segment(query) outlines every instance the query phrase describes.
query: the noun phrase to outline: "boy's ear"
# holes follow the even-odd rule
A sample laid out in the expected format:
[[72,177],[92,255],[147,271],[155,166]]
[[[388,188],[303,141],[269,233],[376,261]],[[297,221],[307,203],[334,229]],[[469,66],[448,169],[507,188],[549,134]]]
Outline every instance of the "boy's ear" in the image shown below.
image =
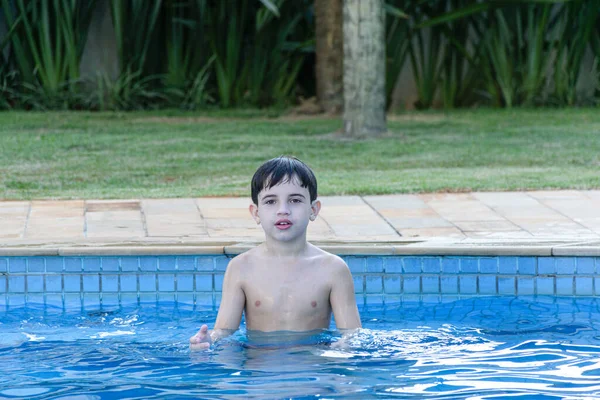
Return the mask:
[[257,205],[252,203],[249,207],[249,211],[252,217],[256,222],[258,224],[260,224],[260,219],[258,215],[258,207]]
[[318,200],[314,200],[311,205],[312,214],[311,216],[311,220],[313,220],[316,218],[320,211],[321,207],[321,202]]

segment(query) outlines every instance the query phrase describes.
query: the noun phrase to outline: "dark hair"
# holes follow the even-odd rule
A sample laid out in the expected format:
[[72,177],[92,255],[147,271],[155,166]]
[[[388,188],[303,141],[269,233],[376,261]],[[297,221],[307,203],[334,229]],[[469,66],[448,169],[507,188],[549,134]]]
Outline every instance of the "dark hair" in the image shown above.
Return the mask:
[[311,169],[304,163],[295,157],[287,156],[281,156],[265,162],[259,167],[253,176],[251,183],[251,196],[254,204],[258,204],[258,195],[263,189],[268,189],[281,183],[285,183],[293,179],[297,178],[302,187],[308,188],[311,202],[317,199],[317,181],[315,176]]

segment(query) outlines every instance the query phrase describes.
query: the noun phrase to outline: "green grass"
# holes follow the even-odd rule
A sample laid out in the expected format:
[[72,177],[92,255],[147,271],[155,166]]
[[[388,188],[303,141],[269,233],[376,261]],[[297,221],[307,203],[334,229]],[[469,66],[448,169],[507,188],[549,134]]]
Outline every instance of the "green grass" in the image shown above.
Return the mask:
[[388,136],[366,140],[342,140],[334,133],[342,127],[339,119],[315,119],[273,118],[279,111],[237,110],[189,114],[175,111],[126,113],[51,112],[47,113],[17,112],[0,113],[0,199],[81,198],[117,198],[249,195],[249,179],[262,161],[283,154],[293,154],[307,162],[317,174],[320,195],[408,193],[414,192],[600,188],[600,113],[598,109],[543,109],[539,110],[476,110],[444,112],[409,113],[390,118]]

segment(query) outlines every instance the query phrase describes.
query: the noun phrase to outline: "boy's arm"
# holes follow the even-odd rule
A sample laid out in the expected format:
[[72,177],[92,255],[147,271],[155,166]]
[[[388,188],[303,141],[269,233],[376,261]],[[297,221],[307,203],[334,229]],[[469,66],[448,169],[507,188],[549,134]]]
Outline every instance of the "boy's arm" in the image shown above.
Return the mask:
[[241,264],[239,258],[244,258],[239,256],[229,262],[224,278],[221,302],[213,331],[209,331],[207,326],[203,325],[197,333],[190,338],[190,350],[196,350],[206,349],[210,347],[211,343],[236,331],[239,327],[245,303],[245,295],[241,286],[240,271],[239,271]]
[[354,284],[350,270],[344,261],[336,257],[332,287],[330,295],[330,301],[337,329],[346,331],[361,328],[361,323],[354,292]]

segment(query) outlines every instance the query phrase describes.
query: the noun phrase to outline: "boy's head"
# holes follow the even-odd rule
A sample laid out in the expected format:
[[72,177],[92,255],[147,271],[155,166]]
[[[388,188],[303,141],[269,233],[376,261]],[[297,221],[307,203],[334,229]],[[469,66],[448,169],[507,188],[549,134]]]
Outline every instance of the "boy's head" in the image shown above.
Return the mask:
[[270,188],[279,184],[295,180],[303,187],[308,188],[311,203],[317,198],[317,181],[315,175],[309,167],[297,158],[289,156],[281,156],[270,160],[261,165],[257,170],[254,175],[251,182],[251,196],[254,204],[258,204],[258,195],[262,190]]

